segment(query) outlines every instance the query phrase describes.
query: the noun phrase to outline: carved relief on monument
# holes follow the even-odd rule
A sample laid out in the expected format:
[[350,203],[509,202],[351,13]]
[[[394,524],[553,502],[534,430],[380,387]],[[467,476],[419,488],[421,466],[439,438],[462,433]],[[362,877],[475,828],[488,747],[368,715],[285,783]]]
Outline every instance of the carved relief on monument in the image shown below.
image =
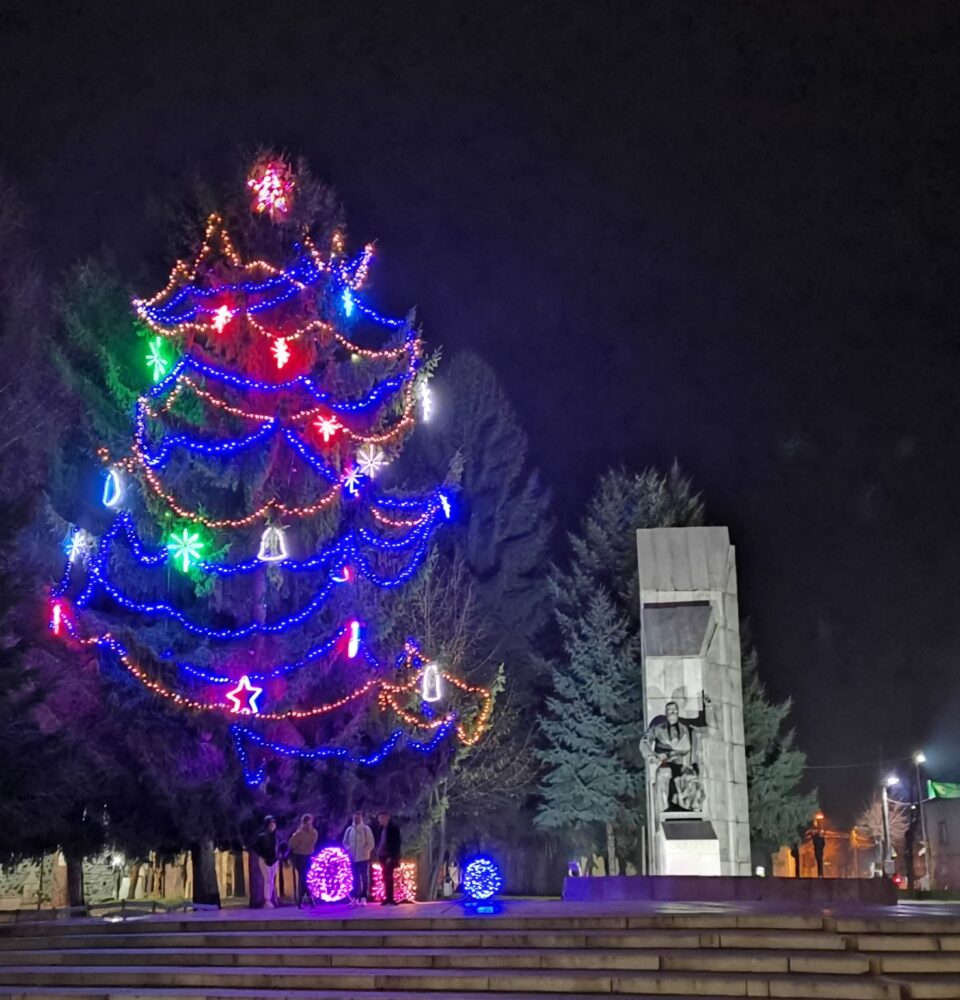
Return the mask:
[[664,714],[654,717],[641,739],[640,748],[647,763],[648,777],[655,785],[654,803],[659,817],[668,818],[670,813],[677,813],[689,818],[702,815],[705,796],[703,773],[705,763],[703,751],[703,730],[711,725],[711,699],[701,691],[701,710],[696,717],[681,717],[679,701],[671,699],[665,704]]

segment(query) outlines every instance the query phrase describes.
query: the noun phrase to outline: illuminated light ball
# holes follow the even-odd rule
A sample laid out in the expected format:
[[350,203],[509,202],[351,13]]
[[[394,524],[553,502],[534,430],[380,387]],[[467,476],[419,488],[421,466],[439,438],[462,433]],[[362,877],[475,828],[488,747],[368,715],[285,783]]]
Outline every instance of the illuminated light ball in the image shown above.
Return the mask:
[[324,902],[337,902],[348,897],[353,887],[352,867],[348,854],[340,847],[326,847],[312,857],[307,874],[307,885],[310,893],[314,899],[319,899]]
[[462,887],[465,893],[474,900],[483,900],[488,899],[495,895],[501,890],[503,882],[501,872],[498,865],[490,858],[483,856],[472,859],[465,867],[462,879]]

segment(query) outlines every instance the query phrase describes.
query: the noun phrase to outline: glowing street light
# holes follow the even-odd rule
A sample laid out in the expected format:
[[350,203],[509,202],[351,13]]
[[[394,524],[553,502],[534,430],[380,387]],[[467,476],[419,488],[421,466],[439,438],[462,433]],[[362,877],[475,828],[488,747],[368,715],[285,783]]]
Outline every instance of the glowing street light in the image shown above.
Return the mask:
[[892,875],[894,868],[890,828],[888,789],[900,784],[900,778],[895,774],[889,774],[884,779],[881,790],[882,798],[882,812],[884,847],[883,866],[884,874]]
[[912,755],[915,766],[917,789],[917,799],[919,811],[921,830],[921,843],[920,852],[924,857],[924,874],[920,888],[926,890],[929,886],[929,880],[930,860],[925,819],[923,788],[920,767],[927,762],[924,752],[919,750]]

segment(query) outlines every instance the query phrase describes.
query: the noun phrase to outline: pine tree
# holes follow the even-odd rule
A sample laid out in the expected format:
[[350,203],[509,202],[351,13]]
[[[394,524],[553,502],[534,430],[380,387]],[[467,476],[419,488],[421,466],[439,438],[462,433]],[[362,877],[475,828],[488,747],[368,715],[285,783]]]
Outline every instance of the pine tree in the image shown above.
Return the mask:
[[477,597],[486,614],[497,623],[501,645],[515,649],[532,640],[547,621],[550,606],[544,571],[553,524],[549,513],[550,495],[541,485],[537,471],[529,467],[527,437],[492,368],[473,352],[460,352],[446,365],[435,392],[438,423],[432,433],[413,440],[414,458],[436,477],[443,477],[452,464],[462,466],[463,499],[461,517],[450,533],[477,583]]
[[751,838],[754,846],[774,851],[782,844],[794,843],[798,829],[808,825],[817,808],[817,792],[800,792],[800,785],[806,763],[806,754],[794,746],[795,733],[784,728],[791,708],[790,699],[778,704],[769,701],[764,687],[758,676],[756,651],[748,648],[742,663],[744,729]]
[[[443,486],[418,495],[386,490],[380,485],[414,424],[423,383],[422,340],[413,318],[378,314],[363,292],[373,248],[348,256],[335,198],[305,167],[265,153],[220,215],[210,216],[192,262],[178,262],[161,292],[135,302],[135,320],[117,315],[116,285],[106,274],[80,271],[63,303],[64,334],[58,361],[65,380],[100,436],[103,511],[84,503],[62,503],[61,515],[68,523],[66,568],[50,596],[50,630],[102,669],[105,696],[137,731],[124,744],[143,767],[157,797],[181,813],[165,825],[172,835],[204,844],[228,827],[230,802],[212,791],[232,788],[231,743],[248,782],[291,813],[303,798],[328,805],[332,824],[352,805],[341,796],[373,797],[384,804],[425,794],[434,755],[443,762],[451,745],[472,745],[490,715],[490,693],[450,672],[390,614],[391,597],[418,572],[436,531],[454,514],[455,496]],[[133,403],[133,436],[121,433],[117,415]],[[82,432],[72,439],[75,454],[90,446]],[[375,778],[381,760],[391,780]],[[116,815],[117,829],[135,827]]]
[[623,819],[624,809],[641,797],[643,773],[631,756],[642,732],[641,683],[637,667],[639,658],[636,639],[629,634],[628,622],[602,590],[591,597],[578,617],[558,613],[558,623],[563,640],[563,659],[552,669],[553,693],[547,700],[547,713],[539,722],[545,745],[538,755],[546,768],[541,787],[541,805],[535,821],[542,830],[571,834],[582,844],[610,841],[614,825]]
[[[609,864],[614,849],[619,856],[640,860],[640,835],[646,811],[643,790],[644,764],[637,748],[643,727],[642,678],[637,605],[636,528],[701,524],[704,507],[676,465],[666,475],[651,469],[632,474],[622,468],[610,470],[600,477],[577,532],[567,535],[572,554],[567,568],[553,572],[550,582],[563,650],[548,661],[554,695],[570,697],[582,685],[570,649],[570,636],[582,636],[579,653],[584,659],[582,668],[589,672],[592,658],[606,658],[611,672],[608,684],[622,694],[619,708],[631,714],[619,721],[633,736],[621,749],[618,766],[623,772],[621,792],[609,799],[604,821]],[[572,801],[564,808],[558,808],[557,801],[556,779],[543,779],[540,786],[542,806],[536,822],[543,829],[575,831],[577,787],[565,791]],[[541,738],[553,753],[560,732],[548,719],[540,720]],[[609,610],[602,628],[598,626],[596,601]],[[566,747],[567,766],[575,768],[576,747]],[[589,753],[590,739],[588,731],[579,747]],[[582,842],[588,828],[579,827]],[[589,732],[589,715],[582,723]]]
[[623,468],[612,469],[601,475],[589,501],[578,531],[568,535],[572,556],[569,571],[556,576],[557,598],[565,605],[574,606],[588,599],[598,586],[606,587],[636,629],[638,625],[638,602],[636,530],[647,528],[696,526],[703,523],[704,509],[700,496],[693,491],[691,482],[675,463],[665,475],[650,467],[639,473],[632,473]]

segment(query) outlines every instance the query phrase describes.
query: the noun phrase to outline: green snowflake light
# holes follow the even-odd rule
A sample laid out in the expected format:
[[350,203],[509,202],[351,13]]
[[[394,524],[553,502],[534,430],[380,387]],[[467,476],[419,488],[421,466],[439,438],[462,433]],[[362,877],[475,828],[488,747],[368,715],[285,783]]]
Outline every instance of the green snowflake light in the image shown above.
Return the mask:
[[191,562],[200,559],[204,545],[197,532],[192,532],[185,527],[178,533],[172,534],[166,544],[170,555],[175,561],[180,560],[179,568],[185,573],[189,571]]
[[147,355],[147,361],[152,370],[152,374],[154,382],[159,382],[166,372],[169,365],[169,361],[164,355],[162,348],[163,347],[161,338],[157,336],[150,343],[150,348]]

